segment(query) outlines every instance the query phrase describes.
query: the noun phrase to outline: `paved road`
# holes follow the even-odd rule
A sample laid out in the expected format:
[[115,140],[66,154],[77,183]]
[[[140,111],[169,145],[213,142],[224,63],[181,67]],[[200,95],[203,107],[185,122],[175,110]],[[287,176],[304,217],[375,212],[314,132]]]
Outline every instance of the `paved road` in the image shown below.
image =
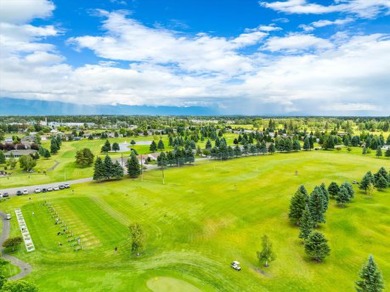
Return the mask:
[[90,176],[90,178],[86,178],[74,180],[65,181],[61,182],[55,182],[46,184],[30,186],[22,187],[10,188],[4,189],[0,189],[0,193],[9,192],[7,193],[11,196],[15,196],[17,190],[22,190],[27,189],[29,193],[29,194],[33,194],[35,189],[39,187],[40,188],[45,188],[57,186],[67,183],[71,185],[76,184],[88,182],[92,181],[93,180]]
[[30,273],[31,273],[32,269],[30,265],[28,263],[24,262],[13,256],[4,253],[2,246],[3,242],[9,237],[10,229],[10,221],[5,219],[5,213],[1,212],[0,211],[0,216],[3,221],[3,229],[0,238],[0,242],[2,257],[14,265],[19,267],[20,269],[20,273],[13,276],[8,279],[11,280],[18,280],[23,278]]

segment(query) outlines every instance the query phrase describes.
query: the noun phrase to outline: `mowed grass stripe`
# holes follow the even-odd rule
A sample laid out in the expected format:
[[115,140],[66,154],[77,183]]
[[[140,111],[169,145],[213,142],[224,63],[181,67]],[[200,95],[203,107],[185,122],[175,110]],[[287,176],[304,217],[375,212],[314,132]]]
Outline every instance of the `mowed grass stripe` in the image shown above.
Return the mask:
[[99,242],[105,246],[110,245],[115,245],[118,241],[122,241],[127,239],[129,235],[129,232],[126,226],[120,223],[111,216],[96,204],[94,201],[87,197],[81,197],[77,198],[69,198],[66,202],[73,210],[77,215],[79,219],[83,222],[84,229],[87,229],[89,233],[93,234],[95,238],[98,238]]

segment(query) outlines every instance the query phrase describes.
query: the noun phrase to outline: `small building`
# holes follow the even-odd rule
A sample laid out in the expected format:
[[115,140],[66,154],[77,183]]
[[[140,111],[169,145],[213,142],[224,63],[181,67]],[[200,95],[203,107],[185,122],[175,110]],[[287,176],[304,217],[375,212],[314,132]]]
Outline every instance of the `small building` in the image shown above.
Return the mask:
[[25,155],[35,154],[35,153],[39,151],[31,149],[27,149],[25,150],[12,150],[4,153],[4,154],[6,158],[10,158],[12,154],[15,157],[13,158],[18,158]]

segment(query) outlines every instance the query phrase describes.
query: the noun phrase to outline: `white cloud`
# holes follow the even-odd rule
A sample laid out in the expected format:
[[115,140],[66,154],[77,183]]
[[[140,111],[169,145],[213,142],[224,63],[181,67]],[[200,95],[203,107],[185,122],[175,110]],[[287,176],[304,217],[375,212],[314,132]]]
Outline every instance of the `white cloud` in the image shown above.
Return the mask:
[[341,19],[337,19],[333,21],[329,20],[321,20],[313,22],[307,25],[308,24],[303,24],[298,27],[302,28],[304,31],[308,32],[312,31],[316,28],[327,27],[325,26],[336,25],[344,25],[352,22],[355,21],[353,18],[349,17],[347,18]]
[[51,1],[45,0],[2,0],[0,4],[0,22],[17,23],[26,23],[35,18],[45,18],[50,16],[55,7]]
[[325,39],[319,38],[312,35],[302,34],[291,34],[285,37],[273,37],[269,38],[263,48],[265,50],[272,51],[270,52],[282,51],[295,52],[299,52],[312,49],[327,49],[332,48],[332,43]]
[[100,57],[113,60],[148,62],[156,64],[165,64],[174,63],[183,70],[194,71],[207,71],[224,72],[230,74],[250,70],[251,66],[250,61],[246,57],[241,55],[236,52],[237,49],[256,44],[266,36],[266,33],[256,30],[244,33],[233,39],[229,39],[222,37],[215,37],[202,33],[193,37],[180,35],[165,29],[147,27],[130,18],[126,18],[126,14],[116,12],[110,13],[102,11],[101,14],[108,18],[103,23],[103,28],[107,33],[103,36],[81,36],[68,39],[68,43],[74,45],[79,49],[86,48],[91,49],[94,53]]
[[278,11],[293,14],[323,14],[327,13],[340,12],[350,14],[355,14],[361,17],[366,18],[373,18],[382,12],[389,13],[390,7],[390,0],[346,0],[334,1],[337,3],[334,5],[330,5],[328,6],[314,3],[310,3],[306,0],[286,0],[288,1],[265,2],[261,1],[259,2],[261,6],[272,9]]

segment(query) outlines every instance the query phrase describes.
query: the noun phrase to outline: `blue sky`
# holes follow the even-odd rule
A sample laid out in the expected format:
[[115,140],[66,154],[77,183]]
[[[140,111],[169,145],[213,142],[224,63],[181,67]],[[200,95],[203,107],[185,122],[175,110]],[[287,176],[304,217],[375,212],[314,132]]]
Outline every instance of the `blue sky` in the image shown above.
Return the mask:
[[81,0],[77,1],[19,0],[0,0],[0,97],[66,102],[90,105],[110,104],[162,106],[202,106],[211,108],[222,114],[273,115],[389,115],[390,73],[390,0],[297,0],[275,1],[229,0],[225,1],[199,0],[153,0]]

